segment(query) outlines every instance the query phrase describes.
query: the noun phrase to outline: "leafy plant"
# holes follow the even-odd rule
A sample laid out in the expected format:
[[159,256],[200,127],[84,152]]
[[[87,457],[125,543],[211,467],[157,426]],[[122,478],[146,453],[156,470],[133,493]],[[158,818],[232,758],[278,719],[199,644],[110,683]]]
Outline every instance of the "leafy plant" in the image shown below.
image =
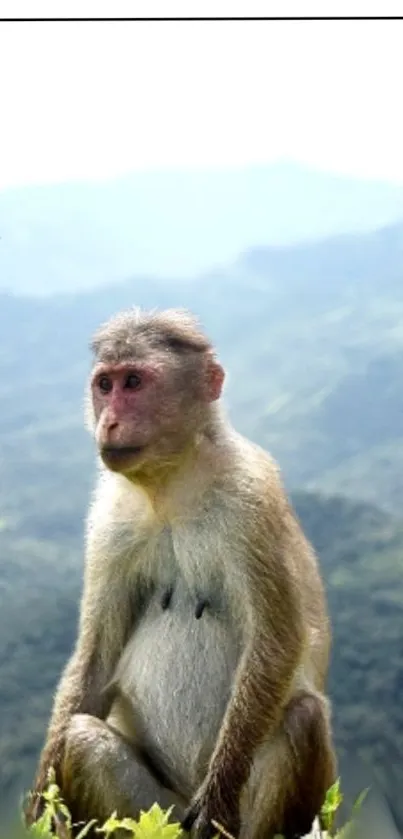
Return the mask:
[[[127,817],[120,820],[115,812],[101,825],[97,826],[97,821],[93,820],[83,826],[75,839],[85,839],[91,829],[107,839],[114,836],[118,830],[126,831],[128,839],[178,839],[183,835],[179,822],[169,822],[173,807],[165,811],[155,802],[148,812],[141,811],[138,821]],[[61,796],[60,790],[55,781],[54,773],[50,773],[48,789],[43,793],[44,805],[44,812],[35,824],[28,830],[28,835],[44,839],[50,839],[56,835],[61,839],[72,839],[73,824],[69,811]],[[337,839],[348,839],[351,822],[335,833],[331,833],[335,817],[343,798],[340,788],[340,778],[328,791],[320,815],[325,831],[323,835]],[[234,839],[217,820],[212,823],[217,831],[217,838]],[[366,789],[356,801],[353,808],[353,815],[359,810],[367,793]],[[279,836],[275,839],[283,839]]]

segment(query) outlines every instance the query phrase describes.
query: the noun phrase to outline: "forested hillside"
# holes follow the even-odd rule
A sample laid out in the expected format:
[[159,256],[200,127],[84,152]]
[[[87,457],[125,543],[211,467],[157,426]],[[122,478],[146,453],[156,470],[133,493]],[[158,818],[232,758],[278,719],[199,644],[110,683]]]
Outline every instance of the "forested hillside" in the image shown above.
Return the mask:
[[239,429],[271,450],[280,463],[302,521],[319,552],[326,581],[334,628],[333,662],[330,682],[339,747],[362,755],[376,769],[403,829],[403,806],[399,793],[403,780],[403,720],[401,694],[403,687],[403,516],[401,511],[403,451],[403,227],[396,225],[372,233],[295,246],[248,250],[233,263],[189,282],[138,277],[90,292],[33,298],[4,293],[0,297],[0,679],[0,792],[8,806],[31,774],[40,745],[56,681],[73,643],[81,578],[83,520],[94,475],[94,452],[82,422],[83,389],[89,363],[88,344],[92,330],[111,313],[131,304],[151,306],[186,305],[198,313],[215,342],[228,371],[225,395],[228,412]]

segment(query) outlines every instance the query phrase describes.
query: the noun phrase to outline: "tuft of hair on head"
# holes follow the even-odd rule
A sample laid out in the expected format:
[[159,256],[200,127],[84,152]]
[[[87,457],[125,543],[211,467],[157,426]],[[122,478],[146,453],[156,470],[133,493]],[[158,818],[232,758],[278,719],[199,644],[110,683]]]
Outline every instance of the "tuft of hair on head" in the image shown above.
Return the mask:
[[212,345],[202,330],[198,320],[192,313],[185,309],[175,309],[144,311],[137,307],[133,307],[117,314],[101,325],[95,333],[91,342],[91,349],[98,360],[107,361],[124,361],[152,349],[163,349],[172,351],[176,353],[189,352],[196,352],[203,353],[212,350]]

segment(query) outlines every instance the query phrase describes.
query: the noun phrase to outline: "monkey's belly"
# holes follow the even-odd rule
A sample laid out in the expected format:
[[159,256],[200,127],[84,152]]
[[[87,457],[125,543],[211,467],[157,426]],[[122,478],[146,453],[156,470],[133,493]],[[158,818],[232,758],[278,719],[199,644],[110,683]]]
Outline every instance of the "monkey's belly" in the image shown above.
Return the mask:
[[155,755],[161,755],[166,766],[172,767],[174,776],[194,789],[202,780],[216,740],[229,697],[240,648],[239,637],[240,629],[231,622],[225,606],[205,606],[200,617],[196,619],[196,612],[200,612],[200,600],[189,594],[183,586],[176,590],[167,609],[161,605],[164,593],[159,591],[154,597],[124,652],[116,674],[121,689],[133,705],[134,711],[133,725],[135,734],[137,713],[145,734],[144,741]]

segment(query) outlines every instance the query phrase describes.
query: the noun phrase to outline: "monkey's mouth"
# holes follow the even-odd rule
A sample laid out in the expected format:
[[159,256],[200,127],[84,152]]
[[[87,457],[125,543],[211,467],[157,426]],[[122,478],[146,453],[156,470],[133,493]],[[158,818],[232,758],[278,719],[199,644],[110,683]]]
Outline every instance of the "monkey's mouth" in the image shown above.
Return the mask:
[[140,454],[143,450],[145,446],[103,446],[100,453],[103,460],[108,467],[112,469],[118,469],[123,467],[129,463],[132,462],[133,458]]

